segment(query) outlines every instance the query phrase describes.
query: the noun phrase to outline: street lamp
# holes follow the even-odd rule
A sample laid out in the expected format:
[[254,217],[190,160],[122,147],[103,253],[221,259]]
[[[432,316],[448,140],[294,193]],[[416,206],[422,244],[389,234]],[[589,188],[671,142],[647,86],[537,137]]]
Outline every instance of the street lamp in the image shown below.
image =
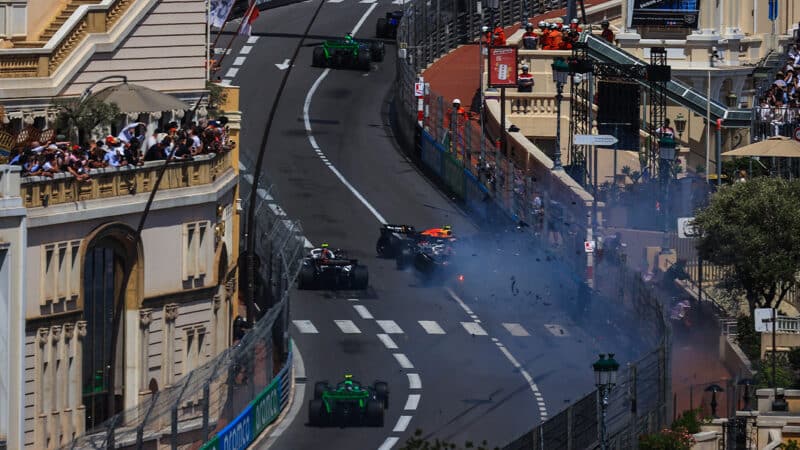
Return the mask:
[[716,392],[724,392],[723,388],[716,384],[710,384],[704,391],[712,393],[712,397],[710,405],[711,407],[711,412],[712,418],[717,418],[716,410],[718,405],[716,398]]
[[677,131],[679,135],[679,140],[682,140],[682,135],[685,130],[687,122],[687,120],[683,115],[682,113],[679,113],[677,117],[676,117],[674,121],[676,128]]
[[743,379],[738,381],[736,385],[743,386],[744,391],[742,396],[743,398],[743,411],[751,411],[752,409],[750,405],[751,403],[751,397],[750,386],[754,385],[754,379]]
[[664,186],[664,201],[662,206],[662,210],[664,218],[663,233],[661,254],[669,254],[671,251],[669,240],[669,187],[672,176],[672,167],[676,154],[676,144],[674,138],[670,136],[664,136],[659,139],[659,154],[660,162],[659,166],[662,178],[662,182]]
[[598,396],[598,401],[601,407],[601,414],[599,432],[600,450],[607,450],[606,433],[607,435],[606,424],[606,413],[609,401],[609,396],[610,392],[616,385],[617,372],[620,365],[614,358],[614,353],[609,353],[607,359],[605,354],[600,354],[598,359],[592,366],[596,377],[595,384],[597,388]]
[[556,140],[553,170],[562,170],[560,141],[561,127],[561,103],[563,99],[563,89],[568,79],[569,71],[569,66],[563,57],[555,58],[551,66],[553,74],[553,80],[556,85],[557,91],[556,99],[557,105]]

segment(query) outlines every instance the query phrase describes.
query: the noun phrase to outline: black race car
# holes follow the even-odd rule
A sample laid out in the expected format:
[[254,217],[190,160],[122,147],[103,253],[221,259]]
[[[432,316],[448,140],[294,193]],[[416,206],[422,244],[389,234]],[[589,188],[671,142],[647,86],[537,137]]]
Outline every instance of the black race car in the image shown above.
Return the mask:
[[387,382],[377,381],[371,386],[364,385],[352,379],[352,375],[347,374],[344,379],[334,387],[327,382],[316,382],[314,389],[314,397],[309,403],[309,424],[313,426],[338,425],[343,426],[351,424],[369,425],[381,427],[384,423],[384,411],[388,409],[389,393]]
[[357,259],[348,259],[342,250],[336,249],[334,258],[324,258],[319,255],[312,253],[304,259],[298,277],[298,289],[309,289],[326,288],[333,289],[353,289],[362,290],[368,288],[368,271],[367,267],[359,264]]
[[453,273],[453,264],[456,251],[454,241],[448,239],[436,238],[421,238],[415,243],[402,248],[396,259],[397,269],[404,269],[409,266],[413,266],[421,277],[426,280],[440,279]]
[[376,25],[376,36],[380,38],[396,39],[398,27],[403,16],[403,11],[394,11],[392,12],[387,12],[385,18],[378,18]]
[[405,248],[416,243],[420,236],[412,225],[384,224],[380,230],[380,236],[376,244],[376,251],[379,257],[393,258],[397,256],[403,248]]

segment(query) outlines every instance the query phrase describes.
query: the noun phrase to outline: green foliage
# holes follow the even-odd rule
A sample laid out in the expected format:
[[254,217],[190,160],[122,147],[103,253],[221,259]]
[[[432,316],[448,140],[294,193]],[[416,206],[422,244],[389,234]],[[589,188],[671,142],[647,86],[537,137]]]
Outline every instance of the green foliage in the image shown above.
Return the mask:
[[788,353],[788,362],[791,369],[796,372],[800,372],[800,347],[795,347],[790,349]]
[[639,450],[690,450],[695,441],[694,437],[684,428],[679,428],[675,430],[669,429],[664,429],[659,432],[640,436],[639,441]]
[[54,103],[58,111],[56,122],[56,128],[60,130],[64,130],[68,132],[72,142],[85,143],[90,136],[91,131],[96,127],[100,125],[109,125],[116,120],[120,113],[118,106],[114,103],[106,103],[91,96],[82,101],[79,99],[56,99]]
[[464,449],[479,450],[499,450],[499,447],[489,447],[485,439],[481,444],[477,445],[468,441],[462,446],[458,446],[457,444],[437,439],[431,441],[423,436],[423,432],[421,429],[417,429],[414,433],[414,435],[408,439],[400,450],[460,450]]
[[[775,383],[777,387],[792,388],[795,386],[795,377],[788,360],[785,354],[778,353],[776,360],[776,378]],[[771,354],[767,354],[764,359],[758,362],[757,367],[757,373],[755,378],[755,382],[758,389],[772,387],[772,363]]]
[[730,299],[745,296],[751,315],[755,308],[778,307],[789,291],[798,284],[797,275],[800,259],[800,182],[776,178],[755,178],[746,182],[722,187],[711,199],[708,207],[696,213],[695,223],[703,234],[698,243],[698,252],[705,260],[728,268],[723,276],[720,287]]
[[208,108],[210,116],[214,117],[224,112],[218,108],[227,101],[227,93],[223,87],[223,86],[218,83],[207,82],[206,87],[209,92],[208,97]]
[[787,450],[800,450],[800,445],[797,441],[793,440],[789,440],[789,442],[787,443],[782,443],[777,447],[778,449]]
[[743,351],[750,361],[758,361],[760,357],[760,342],[761,337],[760,334],[755,331],[755,327],[752,318],[746,315],[740,315],[737,319],[736,334],[735,341],[742,351]]
[[690,434],[700,433],[702,421],[700,420],[701,412],[700,407],[695,409],[686,410],[671,424],[671,429],[674,431],[684,430]]

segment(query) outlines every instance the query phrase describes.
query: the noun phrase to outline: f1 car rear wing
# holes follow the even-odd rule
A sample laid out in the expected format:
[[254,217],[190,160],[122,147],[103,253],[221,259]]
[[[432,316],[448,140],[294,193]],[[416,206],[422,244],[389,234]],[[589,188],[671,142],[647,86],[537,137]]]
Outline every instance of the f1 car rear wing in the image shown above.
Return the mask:
[[392,232],[403,233],[414,233],[415,229],[413,225],[390,224],[384,224],[383,227],[385,229]]

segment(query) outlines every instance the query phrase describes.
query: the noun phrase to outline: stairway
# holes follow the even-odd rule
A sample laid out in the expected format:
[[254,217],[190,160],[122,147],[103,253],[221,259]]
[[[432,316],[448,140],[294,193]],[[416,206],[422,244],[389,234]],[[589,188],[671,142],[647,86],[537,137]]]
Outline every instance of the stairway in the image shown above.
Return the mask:
[[98,4],[101,0],[69,0],[65,7],[41,33],[37,41],[29,41],[17,44],[16,47],[40,47],[45,45],[49,40],[61,27],[78,8],[80,6],[86,4]]
[[[591,58],[603,62],[634,65],[646,65],[647,63],[602,39],[584,33],[581,39],[588,45],[588,53]],[[707,107],[707,97],[681,82],[674,79],[667,83],[667,99],[688,108],[701,116],[705,116]],[[737,109],[729,108],[714,99],[710,101],[710,115],[712,120],[723,119],[725,128],[751,128],[752,110],[746,109]],[[638,79],[637,82],[646,88],[649,84],[645,79]]]

